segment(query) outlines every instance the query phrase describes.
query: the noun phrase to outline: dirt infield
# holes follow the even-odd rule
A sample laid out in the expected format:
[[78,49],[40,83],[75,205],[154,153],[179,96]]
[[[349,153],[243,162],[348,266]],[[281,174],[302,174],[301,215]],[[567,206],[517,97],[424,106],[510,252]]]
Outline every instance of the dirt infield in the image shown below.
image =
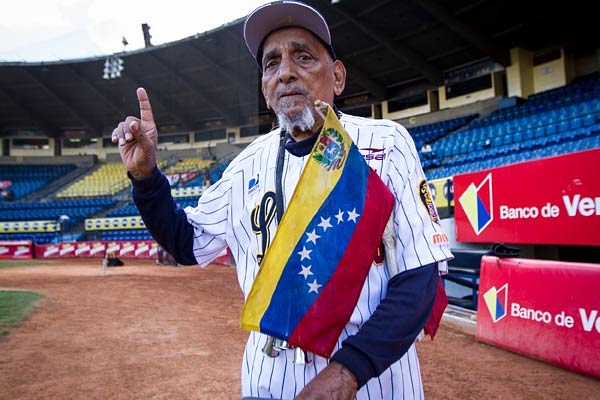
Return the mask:
[[[239,399],[241,357],[247,334],[238,327],[242,300],[234,269],[222,266],[211,266],[205,270],[195,267],[182,268],[159,266],[150,261],[125,260],[125,267],[108,268],[108,276],[101,276],[100,260],[55,260],[36,266],[26,265],[0,269],[0,289],[23,289],[41,292],[45,297],[37,305],[29,320],[0,340],[0,399],[22,400],[49,399]],[[480,343],[454,326],[444,323],[434,341],[426,340],[418,343],[426,398],[431,399],[584,399],[598,398],[600,380],[585,376]]]

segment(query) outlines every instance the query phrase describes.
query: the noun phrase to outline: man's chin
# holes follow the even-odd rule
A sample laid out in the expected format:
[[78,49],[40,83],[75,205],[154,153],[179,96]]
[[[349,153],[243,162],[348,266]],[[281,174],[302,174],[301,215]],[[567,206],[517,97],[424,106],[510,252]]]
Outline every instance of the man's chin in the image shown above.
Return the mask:
[[[301,106],[286,107],[281,109],[280,110],[278,114],[283,115],[289,119],[293,120],[298,118],[302,116],[305,111],[307,107],[305,104]],[[309,110],[312,114],[312,111],[309,107]]]
[[279,123],[282,128],[291,131],[293,130],[308,131],[312,130],[315,122],[314,114],[310,107],[305,106],[299,109],[290,109],[280,110],[277,114]]

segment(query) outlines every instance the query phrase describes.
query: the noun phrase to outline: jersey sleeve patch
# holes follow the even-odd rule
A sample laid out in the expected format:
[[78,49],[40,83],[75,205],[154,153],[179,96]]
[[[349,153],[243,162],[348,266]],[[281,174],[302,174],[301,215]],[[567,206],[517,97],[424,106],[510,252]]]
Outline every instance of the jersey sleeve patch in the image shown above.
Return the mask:
[[429,189],[429,185],[425,179],[422,179],[418,185],[419,196],[421,201],[423,205],[427,211],[433,222],[439,225],[440,223],[440,219],[436,208],[434,202],[434,200]]

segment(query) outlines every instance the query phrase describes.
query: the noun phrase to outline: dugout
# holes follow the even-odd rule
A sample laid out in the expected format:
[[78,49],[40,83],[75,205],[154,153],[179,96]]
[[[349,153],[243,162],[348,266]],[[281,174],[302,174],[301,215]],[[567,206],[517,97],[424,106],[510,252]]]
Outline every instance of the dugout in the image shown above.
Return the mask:
[[442,276],[447,293],[449,304],[473,310],[477,310],[477,301],[478,297],[481,262],[483,256],[495,256],[500,258],[509,257],[519,257],[520,252],[519,248],[499,243],[495,243],[488,249],[468,249],[452,250],[454,258],[448,262],[448,274]]

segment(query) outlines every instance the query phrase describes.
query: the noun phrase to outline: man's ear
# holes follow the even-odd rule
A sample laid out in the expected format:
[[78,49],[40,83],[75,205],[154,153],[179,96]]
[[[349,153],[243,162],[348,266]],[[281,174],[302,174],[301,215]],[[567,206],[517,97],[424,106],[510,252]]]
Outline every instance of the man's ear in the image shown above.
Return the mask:
[[341,95],[345,87],[346,73],[346,69],[344,65],[340,60],[336,60],[333,67],[334,77],[334,94],[337,96]]

